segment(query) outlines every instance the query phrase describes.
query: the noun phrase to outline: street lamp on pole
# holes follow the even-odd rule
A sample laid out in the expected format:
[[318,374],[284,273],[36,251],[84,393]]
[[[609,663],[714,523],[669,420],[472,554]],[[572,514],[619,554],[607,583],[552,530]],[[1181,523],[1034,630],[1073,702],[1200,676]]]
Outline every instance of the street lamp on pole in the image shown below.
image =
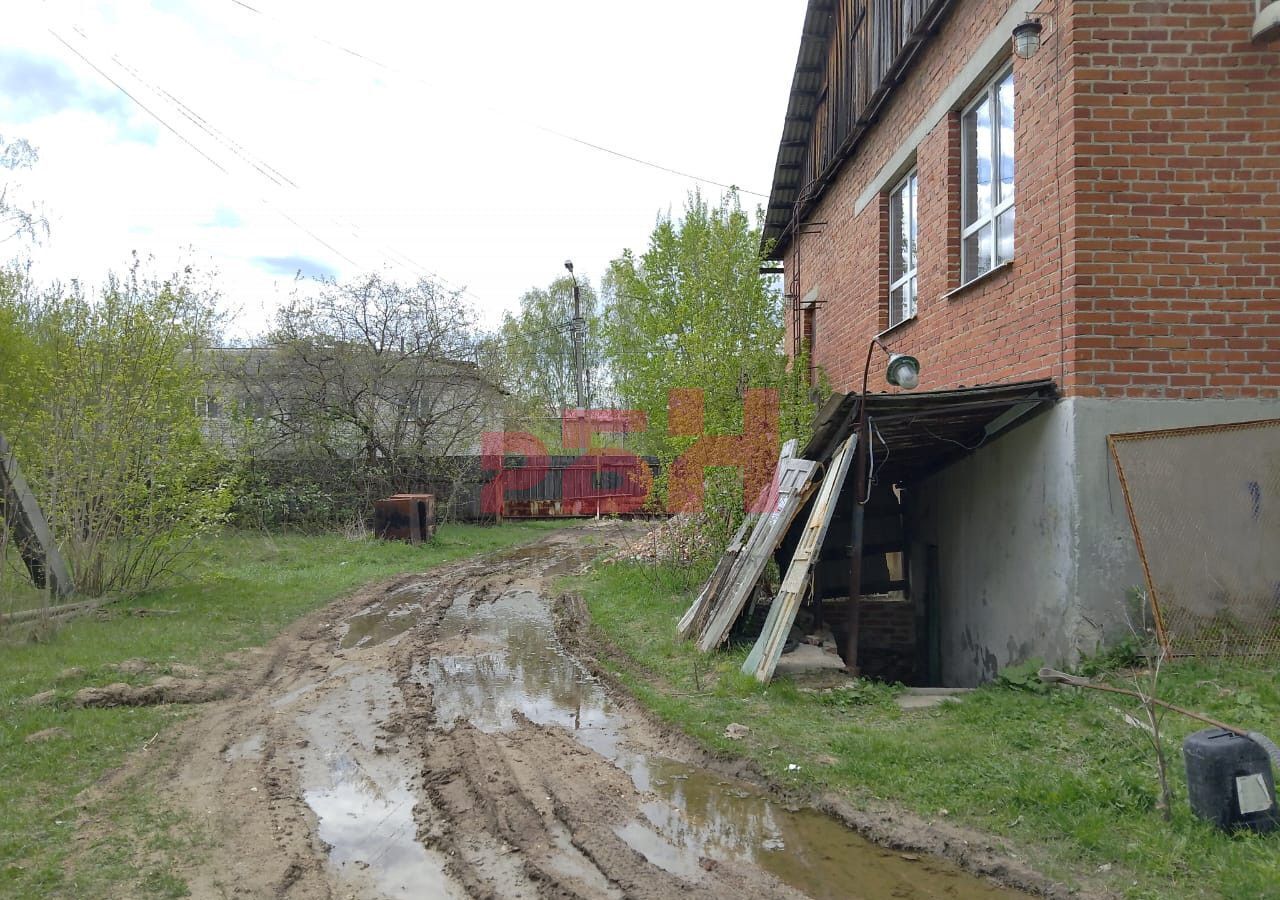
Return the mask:
[[571,323],[571,331],[573,343],[574,368],[577,408],[584,409],[583,340],[584,320],[581,314],[580,287],[575,274],[572,260],[566,260],[564,264],[573,281],[574,314]]
[[858,671],[857,646],[859,633],[862,556],[864,529],[864,508],[870,497],[867,484],[870,435],[866,410],[871,359],[877,346],[890,357],[884,377],[888,383],[906,390],[912,390],[919,385],[920,363],[914,356],[894,353],[876,336],[871,341],[868,347],[854,429],[856,437],[854,504],[851,520],[849,574],[849,603],[843,637],[837,641],[837,649],[848,671],[856,675]]

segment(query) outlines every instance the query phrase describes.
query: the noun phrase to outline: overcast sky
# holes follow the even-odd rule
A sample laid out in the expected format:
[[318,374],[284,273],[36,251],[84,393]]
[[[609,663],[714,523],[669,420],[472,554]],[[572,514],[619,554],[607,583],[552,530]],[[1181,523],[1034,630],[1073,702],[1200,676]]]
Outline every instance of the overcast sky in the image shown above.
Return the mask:
[[[387,267],[402,279],[433,272],[451,286],[466,287],[486,326],[517,304],[521,292],[557,278],[567,257],[594,282],[622,248],[643,249],[659,210],[678,209],[697,182],[622,159],[559,136],[557,132],[693,175],[767,194],[802,24],[805,0],[655,0],[636,4],[589,0],[463,2],[351,0],[67,0],[5,4],[0,31],[0,136],[28,139],[41,153],[35,170],[19,174],[22,198],[42,201],[52,232],[32,253],[39,275],[97,281],[108,268],[124,268],[130,251],[155,255],[162,270],[185,260],[215,272],[240,336],[257,333],[292,287],[295,272],[341,276]],[[765,198],[743,193],[744,206],[753,207]]]

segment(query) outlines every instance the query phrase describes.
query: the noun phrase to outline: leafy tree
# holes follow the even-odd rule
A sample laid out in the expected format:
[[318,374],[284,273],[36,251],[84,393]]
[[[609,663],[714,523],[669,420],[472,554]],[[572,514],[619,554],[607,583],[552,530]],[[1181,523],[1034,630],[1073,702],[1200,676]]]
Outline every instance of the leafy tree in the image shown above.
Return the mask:
[[[12,444],[71,567],[77,589],[86,594],[143,589],[182,564],[196,536],[222,523],[231,500],[231,484],[218,455],[204,440],[196,410],[204,382],[200,356],[214,318],[210,293],[199,289],[190,270],[162,280],[145,277],[137,260],[124,276],[110,276],[97,296],[90,299],[79,286],[38,290],[21,272],[10,272],[0,282],[0,340],[15,350],[22,392],[8,392],[0,406],[0,426]],[[14,370],[0,363],[7,386]]]
[[276,329],[267,337],[272,352],[260,355],[251,391],[263,405],[282,443],[297,451],[315,450],[329,456],[362,456],[366,461],[464,453],[476,439],[496,393],[475,364],[477,340],[472,325],[474,317],[458,292],[446,290],[427,278],[406,286],[373,273],[349,282],[320,280],[314,293],[296,296],[278,315]]
[[[743,398],[747,388],[777,388],[780,405],[781,440],[806,434],[814,410],[805,359],[790,367],[782,348],[784,335],[781,298],[776,287],[760,275],[760,233],[732,190],[713,205],[698,192],[691,193],[679,220],[668,214],[659,217],[645,252],[637,257],[630,249],[612,263],[605,285],[610,301],[604,332],[606,352],[622,404],[645,411],[650,421],[646,450],[658,456],[665,469],[695,439],[668,436],[667,396],[672,388],[700,388],[704,393],[704,422],[707,433],[737,433],[742,430]],[[722,503],[740,502],[740,494],[721,484]]]
[[34,391],[42,361],[35,353],[30,337],[32,308],[30,300],[31,283],[25,269],[14,266],[0,271],[0,421],[18,422],[34,405]]
[[349,481],[360,484],[361,510],[390,484],[398,491],[423,482],[459,482],[467,473],[467,456],[478,453],[481,431],[499,427],[503,395],[478,366],[475,317],[458,292],[447,290],[428,278],[405,285],[372,273],[349,281],[319,280],[311,291],[299,292],[278,315],[275,329],[267,337],[267,348],[223,352],[222,369],[233,401],[254,419],[245,451],[257,459],[289,458],[298,468],[314,470],[317,478],[340,467]]
[[[486,349],[497,372],[521,408],[521,428],[539,435],[550,446],[559,445],[561,412],[578,406],[571,324],[574,309],[572,277],[555,279],[546,289],[533,288],[521,296],[519,314],[505,313],[501,326],[486,343]],[[610,388],[609,370],[604,355],[600,301],[589,280],[579,277],[581,313],[585,321],[583,347],[585,376],[583,401],[586,408],[597,408],[609,402]]]

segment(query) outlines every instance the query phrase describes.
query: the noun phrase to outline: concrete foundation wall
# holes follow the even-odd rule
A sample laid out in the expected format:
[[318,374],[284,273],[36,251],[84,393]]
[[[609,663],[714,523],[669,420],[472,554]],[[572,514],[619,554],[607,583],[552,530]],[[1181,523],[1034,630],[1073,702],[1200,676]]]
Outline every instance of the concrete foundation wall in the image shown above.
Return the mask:
[[[935,587],[940,611],[940,648],[942,685],[970,686],[991,680],[1001,668],[1035,655],[1057,659],[1071,654],[1070,635],[1075,632],[1073,523],[1077,517],[1069,472],[1073,445],[1071,408],[1068,401],[994,440],[970,457],[905,492],[913,559],[924,559],[926,544],[938,546],[938,583]],[[912,584],[913,595],[925,586]]]
[[[1000,669],[1039,656],[1051,664],[1069,664],[1126,634],[1126,593],[1144,582],[1122,494],[1106,444],[1107,434],[1280,417],[1280,400],[1167,400],[1072,398],[992,441],[970,457],[906,491],[907,517],[913,559],[923,559],[927,544],[938,545],[942,684],[965,687],[991,680]],[[923,590],[920,567],[913,564],[914,592]]]

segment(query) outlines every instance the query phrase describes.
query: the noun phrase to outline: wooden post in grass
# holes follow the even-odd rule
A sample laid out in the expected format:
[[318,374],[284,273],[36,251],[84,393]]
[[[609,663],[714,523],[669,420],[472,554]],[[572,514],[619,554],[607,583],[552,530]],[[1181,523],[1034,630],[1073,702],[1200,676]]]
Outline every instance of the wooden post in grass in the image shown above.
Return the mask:
[[16,538],[19,553],[37,587],[49,589],[54,596],[64,597],[73,593],[73,585],[68,568],[54,540],[50,529],[22,473],[13,450],[4,437],[0,433],[0,511],[4,516],[11,534]]

